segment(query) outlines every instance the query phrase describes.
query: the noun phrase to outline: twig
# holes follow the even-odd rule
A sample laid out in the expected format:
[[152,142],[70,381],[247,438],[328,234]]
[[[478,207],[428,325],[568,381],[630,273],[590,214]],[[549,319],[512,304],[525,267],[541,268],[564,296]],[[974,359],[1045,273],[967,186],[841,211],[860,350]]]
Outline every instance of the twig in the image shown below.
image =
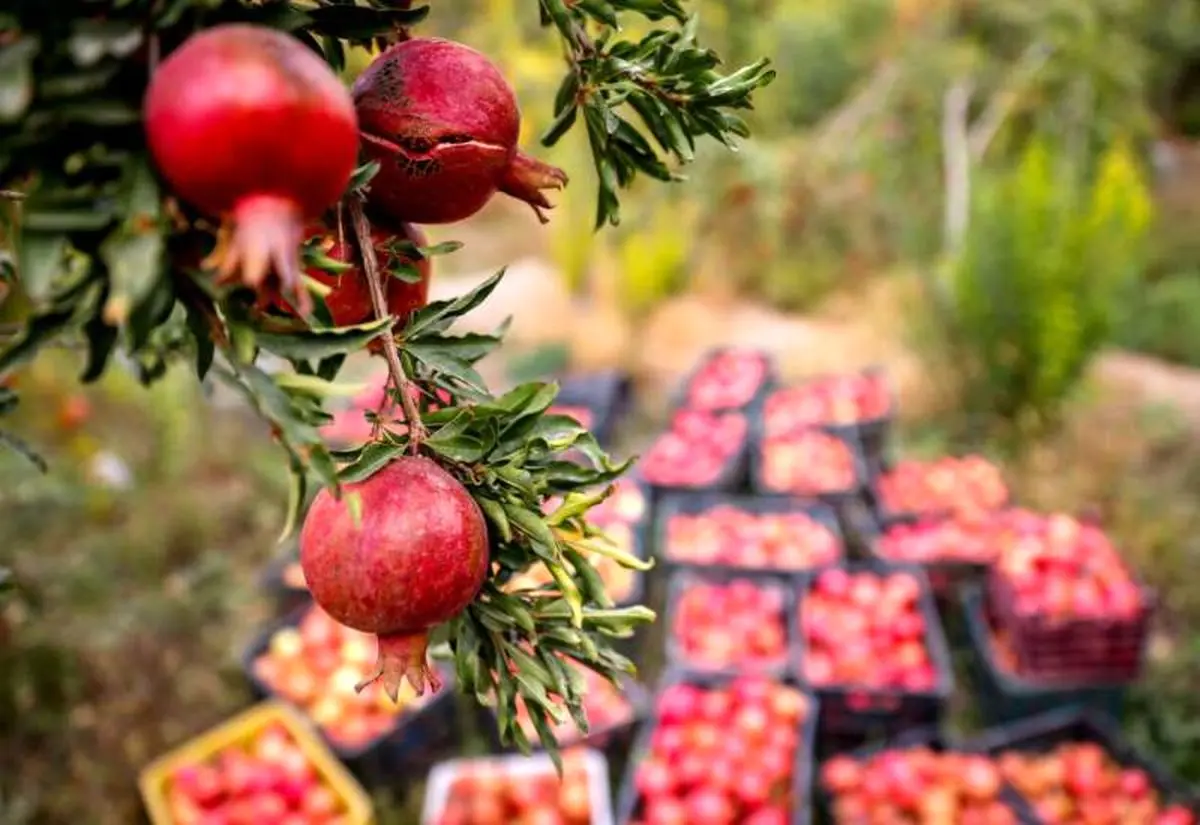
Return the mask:
[[1032,44],[1023,52],[1010,76],[1010,82],[994,95],[969,132],[970,156],[977,161],[983,157],[996,135],[1019,101],[1021,90],[1030,83],[1048,62],[1054,48],[1043,42],[1039,41]]
[[[378,319],[390,318],[386,304],[385,293],[377,259],[371,237],[371,228],[365,214],[361,200],[356,196],[351,196],[347,205],[359,249],[375,314]],[[393,386],[400,398],[408,429],[410,452],[417,455],[426,434],[415,399],[410,391],[412,385],[403,370],[392,329],[388,329],[382,337],[383,350]]]
[[15,201],[23,201],[26,197],[25,193],[14,190],[5,189],[0,191],[0,199]]
[[895,61],[889,61],[880,65],[866,83],[860,87],[857,93],[817,126],[815,139],[811,142],[814,153],[824,155],[834,151],[843,151],[852,143],[851,135],[859,131],[863,123],[886,103],[901,74],[900,67]]
[[942,128],[943,160],[945,182],[944,225],[944,245],[947,252],[953,253],[958,250],[967,229],[970,201],[970,171],[971,157],[968,143],[967,122],[970,99],[970,88],[967,81],[959,80],[947,91],[944,98]]

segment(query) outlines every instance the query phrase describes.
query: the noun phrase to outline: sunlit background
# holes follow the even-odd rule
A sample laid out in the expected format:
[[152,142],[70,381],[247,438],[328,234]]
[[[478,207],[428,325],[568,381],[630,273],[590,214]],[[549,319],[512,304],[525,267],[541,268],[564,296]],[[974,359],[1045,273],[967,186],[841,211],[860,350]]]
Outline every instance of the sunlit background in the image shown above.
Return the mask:
[[[1200,7],[1191,0],[724,0],[696,0],[706,39],[733,64],[770,54],[780,78],[758,96],[753,139],[734,154],[706,145],[681,185],[642,184],[623,200],[622,226],[593,234],[595,185],[581,133],[540,154],[572,177],[544,228],[524,206],[498,200],[466,224],[434,228],[433,240],[463,240],[462,251],[437,261],[434,295],[459,293],[506,264],[512,274],[472,322],[488,328],[514,314],[508,345],[486,372],[495,386],[539,374],[618,370],[631,376],[635,405],[617,425],[617,453],[637,452],[663,427],[672,391],[709,348],[730,343],[769,351],[785,380],[882,364],[899,398],[897,453],[914,456],[977,452],[996,460],[1021,504],[1098,517],[1162,600],[1148,666],[1124,718],[1129,735],[1186,779],[1200,779],[1200,584],[1200,276]],[[24,402],[13,429],[51,459],[43,476],[8,451],[0,451],[0,563],[12,565],[28,588],[0,612],[0,823],[134,822],[142,814],[134,779],[145,762],[251,703],[241,657],[278,607],[262,587],[263,571],[276,555],[286,498],[285,463],[254,416],[221,387],[199,387],[186,369],[147,390],[117,368],[95,388],[78,390],[76,355],[59,350],[19,375]],[[489,53],[519,90],[528,147],[547,125],[562,62],[528,0],[437,3],[423,31],[453,37]],[[375,790],[379,822],[412,823],[424,777],[404,775]],[[485,747],[468,736],[464,753]],[[975,724],[964,708],[955,723]],[[360,376],[381,366],[364,360]]]

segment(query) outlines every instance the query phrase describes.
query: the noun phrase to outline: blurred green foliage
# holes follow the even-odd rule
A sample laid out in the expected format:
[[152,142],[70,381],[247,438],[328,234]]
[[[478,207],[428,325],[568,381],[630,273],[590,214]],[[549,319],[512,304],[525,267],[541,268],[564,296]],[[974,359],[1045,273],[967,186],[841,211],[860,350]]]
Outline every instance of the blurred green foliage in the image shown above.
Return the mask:
[[969,226],[962,251],[948,266],[948,277],[938,285],[931,322],[945,333],[935,359],[945,375],[956,382],[961,411],[971,420],[992,419],[1012,434],[1024,436],[1058,423],[1065,401],[1078,384],[1089,361],[1108,340],[1122,303],[1137,286],[1152,206],[1137,160],[1122,143],[1105,152],[1094,169],[1081,169],[1047,143],[1035,141],[1012,169],[986,173],[976,181]]
[[1200,367],[1200,271],[1178,273],[1145,283],[1123,308],[1122,320],[1116,334],[1116,343],[1123,347],[1187,366]]

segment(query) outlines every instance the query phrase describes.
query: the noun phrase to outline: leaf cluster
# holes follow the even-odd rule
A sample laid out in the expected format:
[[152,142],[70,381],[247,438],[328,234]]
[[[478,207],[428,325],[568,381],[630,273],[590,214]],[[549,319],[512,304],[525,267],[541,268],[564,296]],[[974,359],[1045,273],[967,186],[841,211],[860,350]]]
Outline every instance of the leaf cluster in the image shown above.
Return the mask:
[[[554,107],[555,120],[542,137],[543,145],[552,146],[570,130],[582,112],[599,184],[595,226],[620,223],[619,190],[629,187],[640,173],[662,182],[681,179],[669,162],[677,166],[693,161],[697,137],[708,135],[730,148],[750,133],[745,122],[735,111],[752,109],[751,95],[775,79],[766,57],[722,75],[719,55],[697,43],[698,17],[686,17],[677,0],[589,0],[572,4],[559,0],[541,0],[542,23],[554,27],[563,40],[570,68],[557,91]],[[637,41],[621,38],[619,13],[634,12],[654,21],[671,19],[675,27],[653,30]],[[599,29],[593,37],[588,27]]]

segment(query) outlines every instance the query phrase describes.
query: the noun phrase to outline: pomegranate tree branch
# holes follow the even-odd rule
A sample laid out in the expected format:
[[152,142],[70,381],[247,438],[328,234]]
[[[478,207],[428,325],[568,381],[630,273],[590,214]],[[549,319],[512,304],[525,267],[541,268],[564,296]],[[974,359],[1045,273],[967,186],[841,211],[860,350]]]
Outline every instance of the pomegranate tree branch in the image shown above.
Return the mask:
[[[372,303],[376,317],[381,319],[390,317],[387,308],[384,288],[377,258],[371,236],[371,227],[365,214],[362,202],[356,195],[349,199],[348,209],[359,249]],[[388,329],[381,339],[393,387],[398,395],[404,412],[410,441],[410,451],[414,456],[418,453],[425,434],[411,383],[405,374],[399,356],[393,330]]]

